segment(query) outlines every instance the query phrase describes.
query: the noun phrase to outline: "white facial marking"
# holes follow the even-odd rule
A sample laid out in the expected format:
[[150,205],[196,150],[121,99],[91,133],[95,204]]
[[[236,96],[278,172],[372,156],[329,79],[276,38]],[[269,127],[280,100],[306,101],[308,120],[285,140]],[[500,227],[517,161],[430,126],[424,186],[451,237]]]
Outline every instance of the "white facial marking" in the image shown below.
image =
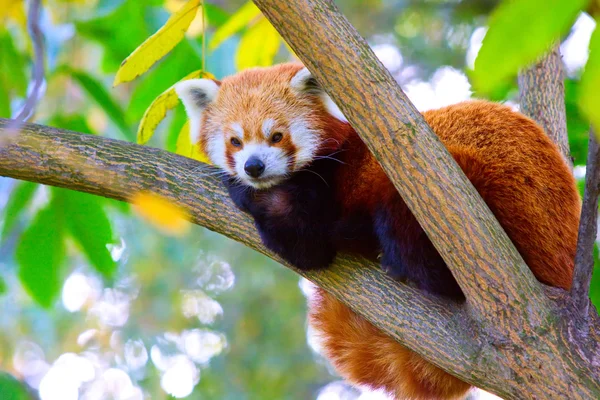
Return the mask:
[[231,129],[235,132],[236,136],[240,139],[242,139],[244,135],[244,130],[241,125],[240,123],[235,122],[230,125]]
[[265,138],[270,138],[270,136],[274,127],[276,122],[274,119],[268,118],[263,122],[262,127],[262,131],[263,133]]
[[[252,142],[244,145],[243,149],[234,154],[235,168],[235,173],[242,181],[249,185],[259,189],[267,188],[280,182],[288,172],[288,158],[280,148],[270,146],[260,143]],[[244,167],[247,160],[253,156],[262,161],[265,166],[265,170],[261,176],[257,179],[253,179],[246,174]]]
[[208,136],[206,143],[206,151],[207,155],[213,164],[221,168],[230,173],[234,173],[231,169],[226,160],[226,151],[224,139],[224,133],[219,131],[220,132],[215,132]]
[[296,154],[295,167],[297,169],[301,168],[308,163],[313,160],[315,154],[318,147],[319,137],[317,131],[310,128],[310,127],[305,120],[298,118],[291,121],[289,128],[291,139],[297,150]]

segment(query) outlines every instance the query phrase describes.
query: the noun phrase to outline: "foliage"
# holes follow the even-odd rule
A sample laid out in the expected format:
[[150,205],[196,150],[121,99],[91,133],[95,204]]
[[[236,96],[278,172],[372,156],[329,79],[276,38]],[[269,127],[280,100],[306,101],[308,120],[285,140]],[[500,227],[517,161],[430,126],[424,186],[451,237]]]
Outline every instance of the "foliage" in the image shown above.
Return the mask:
[[[572,26],[579,13],[586,10],[589,0],[553,0],[549,2],[544,0],[504,0],[493,12],[489,20],[489,27],[475,62],[475,68],[472,75],[475,88],[481,93],[488,94],[505,85],[508,79],[515,77],[520,69],[533,63],[554,45],[562,39]],[[582,78],[582,83],[579,95],[579,107],[592,123],[600,126],[600,102],[597,95],[597,90],[600,84],[600,34],[597,28],[590,42],[590,56]]]
[[20,382],[18,382],[15,378],[8,374],[0,372],[0,392],[2,395],[3,400],[30,400],[32,397],[23,386]]
[[582,111],[592,123],[596,130],[596,134],[600,139],[600,109],[600,96],[597,94],[600,87],[600,28],[596,27],[590,41],[589,50],[590,55],[584,72],[581,79],[581,86],[579,100],[580,107]]
[[165,25],[141,44],[135,51],[122,62],[120,67],[115,75],[114,86],[124,82],[131,81],[146,71],[155,63],[166,54],[182,40],[186,31],[194,18],[197,10],[200,4],[200,0],[189,0],[183,7],[169,18]]

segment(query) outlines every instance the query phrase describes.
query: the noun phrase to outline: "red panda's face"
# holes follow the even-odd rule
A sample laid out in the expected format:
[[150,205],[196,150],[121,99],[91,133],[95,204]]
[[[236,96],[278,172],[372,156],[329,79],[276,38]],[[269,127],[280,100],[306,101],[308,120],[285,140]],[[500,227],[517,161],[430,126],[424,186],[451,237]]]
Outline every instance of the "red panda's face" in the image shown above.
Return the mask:
[[319,86],[307,70],[296,64],[283,64],[275,67],[252,69],[227,78],[220,83],[205,79],[184,81],[176,84],[176,91],[184,104],[189,117],[192,142],[200,145],[213,163],[246,184],[259,189],[265,189],[283,181],[291,174],[302,169],[327,149],[328,139],[325,132],[328,120],[335,118],[338,122],[346,120],[337,107]]

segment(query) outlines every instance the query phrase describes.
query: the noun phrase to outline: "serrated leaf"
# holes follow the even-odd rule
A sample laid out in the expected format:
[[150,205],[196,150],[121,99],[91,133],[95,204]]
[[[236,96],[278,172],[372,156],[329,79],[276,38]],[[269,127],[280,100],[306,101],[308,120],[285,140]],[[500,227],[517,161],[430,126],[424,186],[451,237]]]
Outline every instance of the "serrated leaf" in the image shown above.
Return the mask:
[[209,44],[209,49],[212,50],[216,49],[220,44],[247,26],[255,19],[262,14],[252,1],[247,1],[244,5],[237,10],[220,28],[216,30]]
[[134,138],[131,130],[129,127],[123,110],[111,96],[105,88],[97,79],[83,72],[75,70],[67,66],[62,66],[57,69],[57,73],[65,73],[71,76],[92,99],[102,108],[109,118],[117,127],[126,139],[132,141]]
[[600,29],[597,25],[589,42],[589,57],[583,74],[580,83],[580,90],[578,102],[580,108],[583,113],[590,121],[598,138],[600,138]]
[[265,17],[259,21],[245,32],[241,39],[236,56],[236,66],[239,70],[259,66],[267,66],[272,65],[281,43],[281,39],[278,33]]
[[172,15],[162,27],[145,41],[124,60],[116,74],[113,85],[116,86],[121,83],[131,81],[141,75],[176,46],[184,37],[185,33],[195,16],[200,4],[200,0],[189,0],[179,11]]
[[3,400],[30,400],[33,398],[29,393],[23,384],[10,374],[4,372],[0,372],[0,393]]
[[61,284],[61,277],[60,268],[65,256],[64,243],[64,232],[62,211],[57,209],[57,205],[53,202],[39,211],[32,222],[22,235],[16,249],[16,258],[18,265],[18,275],[21,282],[28,293],[37,303],[46,308],[50,307],[60,292]]
[[[146,144],[153,134],[156,128],[163,119],[165,118],[167,111],[175,107],[179,104],[179,100],[173,86],[171,86],[157,97],[150,105],[144,114],[140,122],[137,134],[137,144]],[[202,78],[215,79],[212,74],[199,70],[191,73],[179,81],[197,78]]]
[[191,144],[189,126],[189,121],[186,121],[181,130],[179,134],[176,146],[176,153],[205,163],[211,163],[205,153],[201,151],[200,147],[197,144],[193,145]]
[[26,181],[19,181],[9,196],[8,201],[5,207],[4,216],[4,221],[2,231],[0,238],[1,240],[5,240],[8,236],[22,212],[29,203],[38,187],[38,184]]
[[131,202],[134,206],[138,214],[155,226],[164,233],[178,236],[182,235],[188,231],[190,227],[189,216],[183,209],[167,200],[155,194],[141,192],[136,194],[131,198]]
[[100,198],[89,194],[63,189],[53,188],[53,194],[62,206],[65,213],[65,226],[73,239],[81,249],[92,266],[105,277],[111,279],[116,269],[116,265],[106,245],[114,243],[114,239],[111,224],[102,206]]
[[583,8],[589,0],[504,0],[490,16],[489,27],[476,60],[475,65],[473,85],[477,91],[485,93],[490,92],[510,78],[515,76],[520,69],[534,62],[568,31]]

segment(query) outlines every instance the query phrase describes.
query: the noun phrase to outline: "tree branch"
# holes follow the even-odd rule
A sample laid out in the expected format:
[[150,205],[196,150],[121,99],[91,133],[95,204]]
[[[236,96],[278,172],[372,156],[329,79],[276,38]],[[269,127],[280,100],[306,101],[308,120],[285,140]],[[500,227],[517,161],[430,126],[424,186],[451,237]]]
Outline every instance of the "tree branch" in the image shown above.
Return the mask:
[[42,95],[42,88],[44,81],[44,39],[42,31],[40,27],[41,0],[30,0],[27,22],[34,50],[34,61],[32,69],[32,80],[30,92],[22,109],[15,118],[17,126],[11,127],[18,130],[18,123],[22,121],[27,121],[34,113],[36,106]]
[[588,316],[590,303],[589,294],[592,273],[594,266],[594,256],[593,251],[597,233],[598,215],[598,198],[600,191],[600,150],[595,133],[592,128],[589,135],[588,154],[586,170],[586,176],[585,189],[580,222],[573,280],[571,291],[572,300],[576,309],[580,311],[582,316]]
[[[496,333],[481,329],[469,319],[466,308],[390,280],[374,263],[341,255],[330,269],[319,272],[297,272],[336,296],[389,335],[440,367],[466,381],[509,399],[524,398],[523,393],[531,393],[539,398],[589,399],[600,397],[600,370],[593,360],[600,360],[600,322],[591,309],[590,317],[593,328],[586,338],[574,337],[569,333],[578,323],[568,307],[562,305],[556,308],[556,323],[543,332],[534,332],[535,336],[524,333],[518,324],[506,327],[509,340],[498,340]],[[213,167],[161,150],[120,141],[25,123],[20,134],[4,147],[0,147],[0,175],[72,189],[124,201],[139,191],[151,191],[186,209],[193,222],[232,238],[278,261],[283,262],[264,248],[250,218],[235,208],[228,197],[226,190],[215,176]],[[547,289],[556,300],[562,302],[564,292],[557,289]],[[0,119],[0,136],[6,132],[8,121]]]
[[573,167],[571,158],[567,132],[564,86],[564,70],[559,47],[558,44],[536,64],[520,73],[518,79],[521,111],[542,126],[547,135],[557,144],[563,156],[571,168]]
[[[550,307],[541,287],[485,203],[434,133],[377,58],[366,42],[339,11],[332,0],[253,0],[339,106],[376,158],[451,270],[467,299],[470,313],[485,326],[520,326],[529,334],[548,323]],[[451,237],[461,240],[446,240]]]

